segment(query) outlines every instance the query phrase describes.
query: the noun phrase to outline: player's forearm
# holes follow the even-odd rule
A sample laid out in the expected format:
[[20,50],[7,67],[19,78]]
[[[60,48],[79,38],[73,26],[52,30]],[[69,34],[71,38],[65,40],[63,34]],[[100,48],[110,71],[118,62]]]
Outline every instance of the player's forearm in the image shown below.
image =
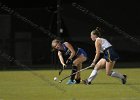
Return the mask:
[[60,61],[63,66],[65,64],[64,61],[63,57],[61,56],[59,56]]
[[71,53],[70,57],[67,59],[71,59],[75,56],[75,52],[74,52],[72,53]]
[[98,53],[95,55],[95,59],[94,57],[93,63],[96,63],[100,56],[100,53]]

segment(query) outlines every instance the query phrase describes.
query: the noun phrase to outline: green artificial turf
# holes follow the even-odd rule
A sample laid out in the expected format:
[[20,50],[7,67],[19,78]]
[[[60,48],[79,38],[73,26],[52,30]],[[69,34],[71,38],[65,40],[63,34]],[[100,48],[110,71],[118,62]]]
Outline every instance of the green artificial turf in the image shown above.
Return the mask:
[[[128,78],[127,83],[126,85],[122,85],[120,80],[110,77],[106,76],[105,71],[104,69],[100,71],[98,75],[94,81],[91,85],[85,85],[81,83],[82,84],[67,85],[66,83],[69,78],[65,80],[61,83],[57,83],[59,82],[52,79],[57,76],[59,80],[70,74],[70,70],[64,70],[60,76],[58,74],[58,70],[43,70],[23,71],[0,71],[0,100],[140,100],[140,68],[125,68],[123,69],[115,69],[115,71],[122,73],[127,74]],[[81,73],[82,79],[83,79],[87,78],[90,74],[92,70],[88,69],[89,70],[84,71]]]

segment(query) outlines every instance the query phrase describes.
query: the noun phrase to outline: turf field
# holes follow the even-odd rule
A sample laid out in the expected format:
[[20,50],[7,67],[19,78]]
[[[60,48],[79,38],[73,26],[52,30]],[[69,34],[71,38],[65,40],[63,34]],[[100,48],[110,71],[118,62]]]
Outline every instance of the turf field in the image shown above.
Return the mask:
[[[127,68],[123,69],[115,69],[116,71],[127,74],[128,76],[128,81],[126,85],[122,85],[120,81],[120,80],[114,78],[108,77],[105,74],[105,70],[101,70],[95,80],[91,85],[78,84],[70,85],[66,85],[66,81],[69,79],[64,80],[62,83],[58,83],[58,81],[54,81],[52,78],[56,76],[60,79],[67,75],[69,75],[70,71],[71,70],[65,70],[62,74],[61,76],[58,76],[58,70],[46,70],[26,71],[0,71],[0,100],[140,100],[140,68],[126,69]],[[82,78],[84,79],[89,75],[92,70],[90,69],[83,72],[82,73]]]

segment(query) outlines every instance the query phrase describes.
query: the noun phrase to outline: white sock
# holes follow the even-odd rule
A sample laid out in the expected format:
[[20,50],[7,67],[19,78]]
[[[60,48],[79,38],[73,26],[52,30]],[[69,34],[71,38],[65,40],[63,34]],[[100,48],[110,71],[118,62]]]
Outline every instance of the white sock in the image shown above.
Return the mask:
[[112,70],[111,77],[114,77],[122,79],[125,77],[121,74],[113,71]]
[[94,69],[87,80],[89,81],[87,82],[91,82],[94,78],[95,80],[95,78],[97,74],[97,70],[95,69]]

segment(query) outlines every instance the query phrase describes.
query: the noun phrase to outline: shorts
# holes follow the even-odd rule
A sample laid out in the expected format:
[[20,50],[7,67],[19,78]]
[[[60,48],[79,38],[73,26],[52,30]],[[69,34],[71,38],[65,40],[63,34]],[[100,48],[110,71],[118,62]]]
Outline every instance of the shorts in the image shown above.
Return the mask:
[[83,50],[85,49],[79,48],[78,49],[76,56],[83,55],[86,57],[87,57],[87,53]]
[[118,54],[116,53],[112,47],[110,47],[104,50],[104,60],[105,58],[107,62],[110,62],[117,61],[119,58]]

